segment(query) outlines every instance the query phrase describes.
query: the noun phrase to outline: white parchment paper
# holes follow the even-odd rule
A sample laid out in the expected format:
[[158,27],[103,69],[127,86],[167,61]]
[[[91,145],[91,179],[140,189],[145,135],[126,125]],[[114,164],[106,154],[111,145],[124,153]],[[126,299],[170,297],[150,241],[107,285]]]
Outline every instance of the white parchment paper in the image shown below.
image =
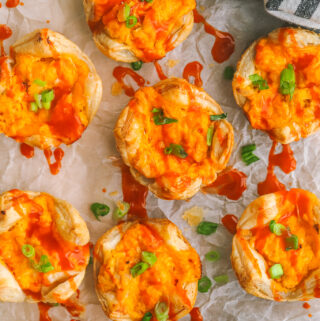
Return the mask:
[[[231,268],[230,261],[232,235],[221,226],[214,235],[206,237],[199,235],[181,218],[185,210],[194,206],[200,206],[204,208],[206,220],[217,222],[227,213],[232,213],[239,217],[246,206],[257,197],[257,183],[265,179],[267,160],[271,142],[266,134],[252,129],[241,110],[236,105],[232,95],[231,82],[223,79],[223,71],[226,66],[235,64],[246,47],[255,39],[282,25],[281,21],[265,13],[262,0],[198,0],[198,9],[214,27],[230,32],[235,38],[236,50],[227,62],[220,64],[213,62],[210,51],[215,38],[205,33],[202,24],[195,24],[192,33],[186,41],[159,62],[166,75],[181,77],[184,66],[195,59],[204,65],[202,76],[205,90],[221,104],[235,130],[235,142],[234,151],[229,164],[248,174],[248,188],[239,201],[231,201],[223,197],[199,193],[188,202],[159,200],[150,193],[147,200],[147,208],[151,217],[166,216],[179,226],[184,234],[198,251],[203,263],[203,274],[212,278],[216,275],[227,273],[230,279],[229,283],[223,286],[214,285],[209,293],[198,295],[196,306],[200,306],[205,321],[228,321],[234,320],[245,321],[310,320],[309,313],[313,315],[312,320],[320,320],[320,302],[316,300],[310,301],[311,307],[308,311],[302,308],[302,302],[290,303],[278,303],[256,298],[245,293],[241,288]],[[88,225],[93,243],[108,229],[115,225],[110,214],[98,222],[90,212],[89,207],[92,202],[103,202],[113,206],[116,201],[122,198],[121,189],[121,175],[119,169],[113,166],[109,157],[118,156],[112,131],[119,113],[130,99],[123,94],[117,97],[111,96],[111,87],[114,80],[112,76],[113,68],[119,64],[104,56],[95,46],[92,40],[90,31],[86,24],[81,0],[24,0],[24,5],[8,10],[5,6],[5,0],[0,0],[2,7],[0,11],[0,23],[8,24],[13,31],[13,35],[5,44],[7,51],[10,44],[25,34],[37,28],[47,27],[64,34],[73,41],[92,59],[103,81],[104,92],[99,111],[81,139],[70,147],[63,147],[65,154],[61,171],[57,176],[51,176],[43,152],[37,149],[33,159],[27,159],[20,155],[18,143],[2,135],[0,139],[0,193],[15,187],[24,190],[45,191],[68,201],[78,209]],[[297,169],[287,176],[276,168],[276,172],[280,180],[288,187],[296,187],[308,189],[320,197],[320,173],[317,161],[320,150],[320,132],[307,139],[291,144],[297,159]],[[89,266],[81,290],[80,300],[86,305],[86,313],[81,320],[94,321],[107,320],[100,306],[94,291],[92,272],[92,266]],[[0,303],[0,321],[39,321],[39,312],[36,304],[18,304]],[[262,160],[249,167],[244,166],[239,157],[239,146],[252,142],[257,144],[257,154]],[[139,73],[153,84],[159,80],[153,64],[145,64]],[[53,321],[71,320],[69,314],[61,307],[54,307],[49,313]],[[204,254],[213,249],[218,249],[222,257],[220,261],[213,263],[204,261]],[[165,63],[169,60],[178,60],[178,64],[171,68]],[[101,192],[103,188],[107,189],[106,193]],[[190,320],[188,315],[183,320]]]

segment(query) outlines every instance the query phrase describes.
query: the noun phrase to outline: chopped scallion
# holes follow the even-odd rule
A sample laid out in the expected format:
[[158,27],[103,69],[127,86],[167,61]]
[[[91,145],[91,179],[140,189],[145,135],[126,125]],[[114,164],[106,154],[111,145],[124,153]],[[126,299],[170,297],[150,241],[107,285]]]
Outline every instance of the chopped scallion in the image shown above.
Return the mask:
[[132,28],[137,24],[138,20],[136,16],[131,16],[133,15],[129,16],[128,16],[126,20],[126,27],[128,28]]
[[154,264],[155,264],[157,260],[157,256],[154,253],[146,251],[142,251],[142,261],[150,265],[151,268]]
[[21,249],[24,256],[27,256],[25,257],[30,258],[34,256],[35,254],[35,250],[33,246],[28,244],[24,244]]
[[211,125],[208,129],[207,134],[207,145],[210,146],[212,145],[213,135],[213,128]]
[[185,151],[183,147],[181,145],[177,144],[175,144],[171,143],[169,146],[164,149],[164,153],[168,155],[171,154],[176,156],[177,157],[182,158],[186,158],[188,155]]
[[106,216],[109,212],[110,210],[109,206],[106,205],[101,203],[93,203],[90,207],[90,208],[94,215],[96,219],[100,221],[100,217],[102,216]]
[[143,64],[143,62],[141,61],[137,61],[132,63],[131,62],[131,66],[133,70],[137,71],[141,69]]
[[268,272],[271,278],[273,279],[277,279],[282,278],[280,277],[284,274],[283,269],[281,264],[275,264],[269,268]]
[[149,268],[149,264],[148,264],[144,262],[140,262],[138,263],[131,268],[130,271],[131,274],[134,278],[143,273]]
[[282,231],[283,231],[287,228],[283,225],[275,222],[275,220],[271,220],[269,224],[269,227],[270,231],[278,236],[281,236],[282,235]]
[[221,113],[223,114],[211,115],[210,116],[210,120],[213,121],[219,120],[227,118],[227,113]]
[[34,83],[41,87],[45,87],[46,86],[46,82],[39,79],[36,79],[32,82]]
[[215,251],[211,251],[205,254],[205,259],[212,262],[218,261],[220,259],[220,255],[219,252]]
[[155,314],[158,321],[167,321],[169,317],[169,307],[167,303],[163,302],[158,302],[155,307]]
[[212,285],[212,281],[206,276],[202,277],[202,278],[198,280],[198,289],[200,293],[204,293],[208,292]]
[[299,244],[298,237],[295,235],[291,235],[291,236],[286,238],[285,241],[286,247],[286,251],[290,250],[294,249],[292,250],[297,250],[299,248]]
[[197,227],[197,233],[200,234],[205,235],[209,235],[215,233],[218,227],[218,224],[216,223],[206,221],[202,221]]
[[116,219],[120,219],[124,217],[128,212],[130,208],[130,204],[126,202],[122,201],[118,201],[120,202],[117,202],[117,206],[114,211],[113,214],[113,218]]
[[227,283],[229,280],[228,275],[218,275],[220,276],[216,276],[213,278],[216,283],[220,285]]

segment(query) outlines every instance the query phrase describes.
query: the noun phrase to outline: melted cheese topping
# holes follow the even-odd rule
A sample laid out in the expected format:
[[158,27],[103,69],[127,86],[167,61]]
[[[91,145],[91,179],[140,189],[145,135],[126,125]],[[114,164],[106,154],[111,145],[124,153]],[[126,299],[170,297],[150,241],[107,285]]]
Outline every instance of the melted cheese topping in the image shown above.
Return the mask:
[[[99,22],[101,22],[108,36],[129,46],[136,56],[145,61],[151,61],[162,58],[169,51],[173,49],[172,43],[174,37],[173,33],[183,25],[183,17],[195,8],[195,0],[178,0],[174,1],[166,0],[154,0],[150,2],[135,0],[128,0],[124,1],[118,0],[94,0],[95,5],[94,10],[95,15],[93,22],[89,23],[94,31],[100,28]],[[137,17],[138,21],[136,25],[132,28],[127,28],[124,17],[124,10],[125,4],[131,6],[130,15]]]
[[[55,224],[56,213],[54,201],[50,195],[43,193],[32,199],[22,192],[15,190],[10,192],[13,194],[13,202],[12,207],[22,218],[8,231],[0,234],[0,261],[5,264],[14,276],[23,291],[29,296],[37,300],[41,300],[41,290],[42,286],[50,286],[49,277],[54,273],[64,271],[81,271],[86,267],[89,256],[89,245],[83,246],[76,246],[64,240],[59,233]],[[24,244],[28,244],[34,247],[35,251],[35,255],[32,259],[37,263],[42,255],[48,256],[50,263],[55,267],[53,271],[46,273],[39,272],[32,267],[30,259],[24,256],[21,249]],[[7,215],[2,213],[1,215]]]
[[[154,228],[147,224],[136,224],[130,227],[124,234],[114,250],[108,255],[104,257],[104,261],[98,276],[98,286],[100,291],[105,292],[115,292],[115,298],[120,302],[120,311],[125,314],[128,314],[132,320],[141,320],[146,312],[153,310],[157,302],[161,300],[166,302],[170,305],[180,302],[191,309],[192,305],[186,294],[185,285],[195,282],[200,278],[201,274],[199,258],[195,250],[191,247],[187,250],[182,250],[178,251],[166,243],[164,239],[160,236]],[[141,261],[141,251],[148,251],[154,253],[157,257],[157,261],[153,266],[137,277],[133,278],[130,273],[130,268]],[[111,304],[110,309],[114,309]]]
[[[26,138],[34,135],[38,135],[55,138],[60,143],[69,144],[80,138],[83,131],[88,124],[87,109],[87,98],[85,92],[86,82],[88,77],[89,69],[85,62],[72,55],[55,54],[53,58],[43,58],[29,54],[15,54],[13,67],[10,71],[7,64],[9,58],[4,57],[0,58],[0,132],[21,142]],[[52,101],[50,110],[40,109],[38,113],[30,111],[30,103],[35,101],[34,94],[38,94],[47,89],[54,89],[55,99]],[[47,86],[41,87],[33,82],[38,79],[45,82]],[[43,30],[39,41],[47,41]]]
[[[312,270],[320,267],[320,238],[318,230],[320,226],[314,225],[313,216],[313,207],[317,200],[316,196],[303,190],[293,189],[287,192],[279,192],[283,197],[279,206],[279,215],[273,219],[278,223],[280,223],[290,229],[290,233],[284,231],[282,236],[278,236],[270,231],[269,224],[260,226],[259,222],[257,227],[251,230],[252,234],[250,245],[258,251],[264,258],[267,264],[267,269],[277,263],[281,264],[285,274],[279,279],[275,280],[278,285],[278,290],[283,291],[287,291],[296,287],[309,275]],[[286,251],[286,246],[285,239],[291,234],[298,236],[299,246],[298,250],[290,250]],[[264,215],[264,214],[260,210],[258,219]]]
[[[294,134],[296,131],[296,126],[300,127],[302,137],[306,137],[309,133],[313,122],[318,122],[320,117],[320,45],[308,45],[303,47],[299,46],[295,37],[296,30],[290,28],[286,29],[284,28],[279,33],[277,38],[271,37],[260,39],[255,48],[256,53],[255,60],[255,72],[263,77],[268,83],[269,89],[259,91],[259,89],[253,87],[253,85],[239,76],[237,80],[240,92],[247,100],[243,108],[247,114],[251,124],[254,128],[269,131],[273,129],[282,128],[288,126]],[[279,92],[280,84],[280,75],[283,69],[287,68],[288,64],[293,64],[296,78],[296,87],[292,98],[290,101],[290,95],[284,95]]]

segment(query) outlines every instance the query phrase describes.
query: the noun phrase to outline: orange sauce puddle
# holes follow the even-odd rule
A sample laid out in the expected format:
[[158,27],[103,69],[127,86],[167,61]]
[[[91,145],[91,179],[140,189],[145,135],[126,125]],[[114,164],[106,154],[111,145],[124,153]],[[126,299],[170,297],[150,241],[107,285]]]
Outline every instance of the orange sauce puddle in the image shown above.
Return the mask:
[[267,169],[267,175],[265,181],[258,183],[258,195],[262,195],[279,191],[286,189],[284,184],[279,181],[274,172],[274,167],[277,166],[285,173],[287,174],[296,169],[296,161],[294,157],[293,151],[291,149],[289,144],[283,145],[283,149],[281,153],[275,155],[275,149],[277,145],[277,142],[273,141],[272,147],[271,147],[269,155],[269,163]]
[[247,176],[242,172],[235,169],[229,169],[220,173],[215,181],[211,184],[201,189],[204,193],[216,194],[224,196],[232,200],[238,200],[246,189],[247,188],[246,184],[246,180]]
[[154,63],[154,67],[155,66],[159,79],[161,80],[164,80],[168,78],[164,73],[161,66],[160,65],[156,60]]
[[214,28],[214,27],[207,23],[204,17],[194,8],[193,14],[194,12],[194,23],[202,23],[206,32],[211,35],[215,37],[216,39],[212,48],[211,53],[213,58],[216,62],[221,63],[227,60],[231,56],[234,51],[235,47],[235,42],[233,36],[227,32],[223,32]]
[[203,83],[202,79],[201,78],[201,72],[203,69],[203,68],[202,64],[197,61],[193,61],[193,62],[187,64],[184,69],[183,72],[183,78],[190,82],[190,77],[194,77],[194,84],[199,87],[202,87]]
[[202,316],[199,308],[198,307],[194,307],[190,312],[190,321],[203,321],[203,317]]
[[[61,168],[61,162],[64,156],[64,151],[60,148],[56,148],[54,151],[54,153],[49,149],[44,150],[44,154],[47,160],[47,162],[49,166],[51,174],[54,175],[58,174]],[[55,163],[51,163],[51,157],[53,153],[55,159]]]
[[6,5],[8,8],[14,8],[18,6],[20,2],[20,0],[7,0]]
[[127,85],[124,83],[124,79],[126,76],[130,76],[136,83],[139,87],[143,87],[145,83],[145,79],[141,76],[129,68],[118,66],[116,67],[115,67],[113,71],[113,75],[117,80],[120,84],[124,91],[127,96],[131,97],[134,95],[135,91],[132,87]]
[[20,146],[20,151],[23,156],[29,159],[30,157],[31,159],[34,155],[34,147],[31,146],[27,144],[23,143],[21,143]]
[[228,214],[224,216],[221,221],[223,225],[230,233],[234,235],[237,231],[237,227],[238,219],[235,215],[231,214]]

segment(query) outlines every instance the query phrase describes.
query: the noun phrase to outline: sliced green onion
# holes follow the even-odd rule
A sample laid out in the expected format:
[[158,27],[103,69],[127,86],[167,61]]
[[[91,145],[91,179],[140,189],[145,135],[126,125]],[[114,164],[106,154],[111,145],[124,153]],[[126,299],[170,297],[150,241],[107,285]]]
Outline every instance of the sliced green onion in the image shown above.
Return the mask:
[[131,10],[130,6],[126,3],[125,3],[123,12],[124,14],[124,20],[127,20],[130,15],[130,10]]
[[247,166],[259,160],[261,159],[257,156],[253,154],[253,152],[256,148],[256,145],[254,144],[248,144],[250,145],[246,145],[241,148],[241,157],[243,161]]
[[88,263],[89,265],[93,264],[93,257],[91,255]]
[[225,284],[229,281],[228,275],[218,275],[220,276],[216,276],[213,278],[216,283],[220,285]]
[[215,233],[218,227],[218,224],[216,223],[206,221],[202,221],[197,227],[197,233],[200,234],[205,235],[209,235]]
[[55,96],[54,93],[53,89],[49,90],[50,89],[46,90],[41,93],[41,97],[43,102],[49,102],[53,101]]
[[96,218],[96,219],[100,221],[100,216],[105,216],[109,213],[110,209],[109,206],[106,205],[101,203],[93,203],[90,207],[91,210]]
[[142,261],[150,265],[151,268],[154,264],[155,264],[157,260],[157,256],[153,253],[152,252],[142,251]]
[[31,102],[30,105],[30,111],[35,112],[39,111],[38,110],[38,107],[36,103],[35,102]]
[[282,278],[280,277],[284,274],[283,269],[281,264],[275,264],[269,268],[268,272],[271,278],[273,279],[277,279]]
[[286,229],[286,227],[284,225],[276,223],[275,220],[271,220],[273,221],[270,221],[269,226],[270,231],[278,236],[281,236],[282,235],[282,231]]
[[279,90],[281,94],[286,95],[290,94],[290,99],[292,99],[295,88],[296,82],[295,76],[295,72],[292,64],[288,64],[288,67],[282,70],[281,74],[280,75],[280,86]]
[[42,102],[42,105],[45,110],[49,110],[51,107],[51,102]]
[[114,211],[113,214],[113,218],[116,219],[120,219],[124,217],[128,212],[130,208],[130,204],[126,202],[122,201],[118,201],[120,202],[117,202],[117,206]]
[[137,23],[138,22],[137,17],[133,16],[128,16],[128,18],[126,20],[126,27],[129,28],[133,28]]
[[164,114],[163,110],[158,108],[154,108],[152,111],[152,113],[156,114],[153,117],[154,123],[157,125],[163,125],[178,122],[178,120],[176,119],[165,117]]
[[39,94],[34,94],[35,104],[36,102],[37,107],[41,109],[42,108],[41,95]]
[[155,307],[155,314],[158,321],[164,321],[168,320],[169,316],[169,306],[164,302],[158,302]]
[[152,313],[150,312],[146,312],[148,313],[144,313],[146,314],[144,315],[142,320],[140,321],[150,321],[152,318]]
[[39,79],[36,79],[32,82],[34,83],[41,87],[45,87],[46,86],[46,82]]
[[247,144],[249,145],[242,146],[241,149],[241,154],[249,152],[252,152],[256,150],[256,144]]
[[185,151],[183,147],[181,145],[177,144],[175,144],[171,143],[169,146],[164,149],[164,153],[168,155],[169,154],[175,155],[177,157],[182,158],[186,158],[188,155]]
[[35,250],[33,246],[28,244],[24,244],[21,249],[24,256],[28,258],[30,258],[34,256],[35,254]]
[[130,270],[130,272],[133,277],[137,277],[139,275],[143,273],[149,268],[149,264],[148,264],[144,262],[139,262],[139,263],[133,266]]
[[210,120],[213,121],[219,120],[227,118],[227,113],[221,113],[223,114],[211,115],[210,116]]
[[212,285],[212,281],[206,276],[202,277],[202,278],[198,280],[198,289],[200,293],[204,293],[208,292]]
[[54,270],[54,268],[50,261],[49,260],[48,256],[44,255],[43,254],[40,258],[40,262],[39,262],[41,270],[41,272],[46,273],[50,271]]
[[207,134],[207,145],[210,146],[212,145],[213,135],[213,128],[211,125],[208,129]]
[[235,72],[234,68],[231,66],[227,66],[224,71],[224,75],[223,73],[224,78],[228,80],[232,80]]
[[251,81],[254,87],[256,87],[260,90],[262,90],[269,89],[269,88],[268,84],[266,80],[262,78],[263,77],[257,74],[252,74],[254,75],[250,75],[249,78]]
[[131,66],[133,70],[137,71],[141,69],[143,64],[143,62],[141,61],[137,61],[132,63],[131,62]]
[[160,108],[153,108],[152,111],[152,113],[157,113],[162,111],[162,109]]
[[218,261],[220,259],[220,255],[219,252],[215,251],[211,251],[205,254],[205,259],[212,262]]
[[297,250],[299,248],[299,244],[298,237],[295,235],[291,235],[291,236],[286,238],[285,241],[286,247],[286,251],[294,249],[295,250]]
[[249,159],[245,162],[247,166],[255,162],[260,160],[260,159],[259,157],[255,155],[251,155],[250,159]]

